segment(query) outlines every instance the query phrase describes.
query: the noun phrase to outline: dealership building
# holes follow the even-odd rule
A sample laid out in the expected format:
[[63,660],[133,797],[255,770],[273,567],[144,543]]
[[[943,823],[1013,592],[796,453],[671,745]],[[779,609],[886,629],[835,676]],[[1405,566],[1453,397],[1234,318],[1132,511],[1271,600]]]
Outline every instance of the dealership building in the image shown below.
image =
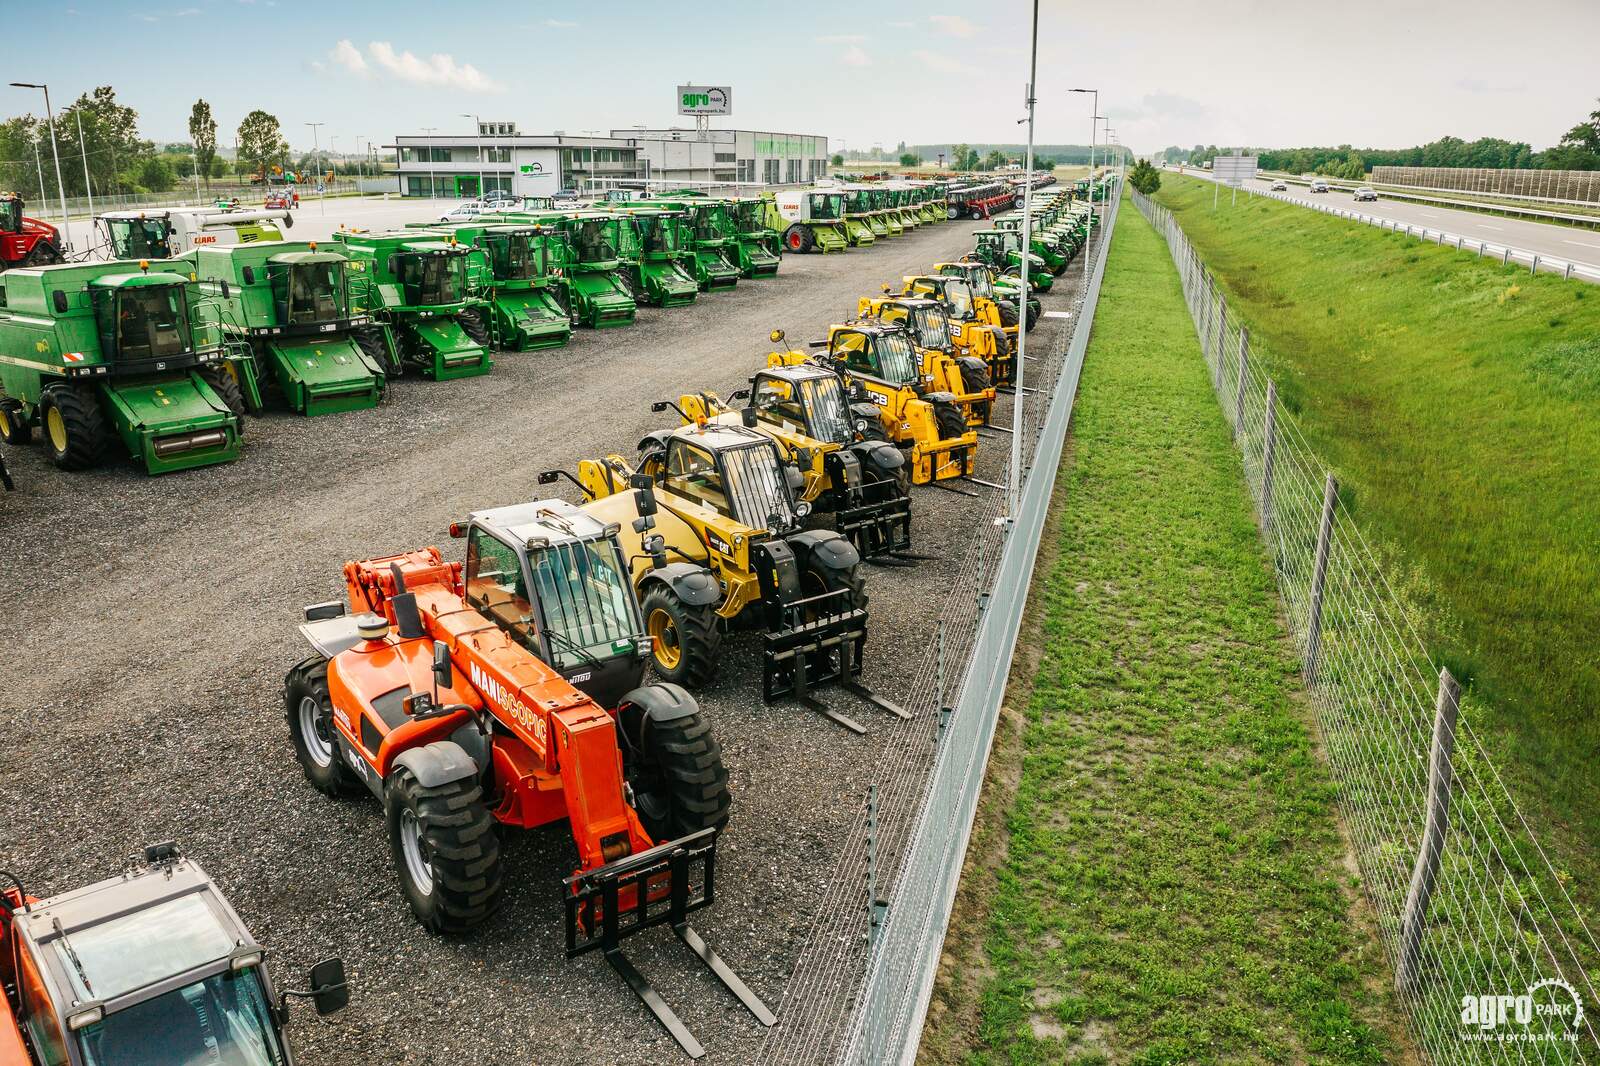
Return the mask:
[[479,122],[477,134],[418,133],[397,136],[390,148],[396,155],[400,193],[406,197],[473,198],[489,191],[519,196],[552,195],[563,189],[582,188],[588,179],[621,179],[670,183],[689,182],[788,184],[808,182],[827,174],[828,142],[826,136],[715,129],[613,129],[610,136],[560,133],[533,135],[519,133],[514,122]]

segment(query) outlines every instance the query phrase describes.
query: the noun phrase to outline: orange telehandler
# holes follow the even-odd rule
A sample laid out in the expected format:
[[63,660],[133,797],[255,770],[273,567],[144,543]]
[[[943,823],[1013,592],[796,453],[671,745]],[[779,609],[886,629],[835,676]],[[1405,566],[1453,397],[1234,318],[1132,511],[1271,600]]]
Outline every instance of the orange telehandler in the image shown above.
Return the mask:
[[713,903],[716,840],[727,819],[731,797],[719,747],[691,695],[673,684],[641,684],[650,648],[615,525],[601,523],[565,501],[550,500],[474,512],[450,532],[466,539],[466,563],[446,562],[435,547],[345,565],[346,600],[307,606],[301,631],[316,651],[287,674],[284,706],[296,755],[312,785],[333,796],[363,786],[383,802],[401,888],[419,922],[436,933],[465,933],[498,907],[502,875],[496,826],[532,828],[567,819],[577,846],[580,866],[565,882],[567,957],[598,949],[692,1057],[703,1048],[621,952],[619,941],[654,925],[668,925],[764,1025],[776,1023],[773,1014],[687,923],[687,914]]

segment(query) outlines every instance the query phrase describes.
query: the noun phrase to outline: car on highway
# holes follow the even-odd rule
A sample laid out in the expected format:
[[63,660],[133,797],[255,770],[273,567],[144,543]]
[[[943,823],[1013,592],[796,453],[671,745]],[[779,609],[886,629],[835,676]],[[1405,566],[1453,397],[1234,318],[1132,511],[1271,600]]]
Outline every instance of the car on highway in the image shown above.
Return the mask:
[[1367,201],[1370,202],[1376,202],[1379,198],[1377,192],[1370,187],[1363,186],[1355,190],[1353,197],[1354,201],[1359,202]]
[[1313,179],[1309,185],[1308,191],[1312,193],[1325,193],[1329,192],[1329,186],[1326,180],[1319,179]]
[[1288,187],[1287,182],[1282,179],[1278,179],[1271,182],[1270,189],[1273,191],[1287,191]]

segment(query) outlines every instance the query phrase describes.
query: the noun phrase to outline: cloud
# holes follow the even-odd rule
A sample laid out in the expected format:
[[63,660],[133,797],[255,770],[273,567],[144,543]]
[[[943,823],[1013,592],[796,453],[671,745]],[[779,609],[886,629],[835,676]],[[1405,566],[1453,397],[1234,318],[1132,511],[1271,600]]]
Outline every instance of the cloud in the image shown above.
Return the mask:
[[870,56],[859,46],[851,45],[840,55],[839,61],[846,65],[856,67],[865,67],[871,64]]
[[916,24],[911,21],[905,21],[891,21],[887,23],[888,27],[893,28],[904,29],[913,28]]
[[937,31],[948,36],[962,38],[969,38],[975,36],[978,32],[978,27],[964,17],[957,15],[930,15],[929,20]]
[[821,36],[815,38],[816,43],[827,45],[848,45],[864,43],[867,39],[865,35],[852,34]]
[[1525,83],[1498,85],[1492,84],[1479,78],[1463,78],[1455,81],[1455,87],[1465,92],[1481,94],[1506,94],[1524,92],[1527,87]]
[[335,63],[354,73],[364,76],[370,73],[369,65],[358,49],[347,39],[341,39],[329,54],[330,59]]
[[362,77],[380,76],[414,85],[449,88],[461,91],[485,93],[501,92],[503,88],[470,63],[458,63],[452,54],[434,53],[424,58],[410,51],[397,51],[390,42],[376,41],[368,43],[364,53],[348,39],[341,39],[329,54],[329,59],[340,68]]
[[921,65],[931,70],[951,74],[965,74],[972,73],[972,69],[966,64],[949,56],[939,53],[926,50],[915,50],[912,57]]
[[579,24],[574,21],[570,21],[554,19],[547,19],[545,22],[545,27],[563,29],[577,28]]

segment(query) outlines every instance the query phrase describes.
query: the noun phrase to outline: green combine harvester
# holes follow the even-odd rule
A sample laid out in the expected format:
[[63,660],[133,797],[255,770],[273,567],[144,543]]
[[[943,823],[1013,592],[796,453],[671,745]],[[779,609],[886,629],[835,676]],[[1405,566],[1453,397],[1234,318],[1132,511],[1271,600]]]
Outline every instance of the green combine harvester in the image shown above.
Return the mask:
[[83,470],[100,464],[116,436],[150,475],[234,460],[239,455],[244,409],[238,369],[220,334],[199,314],[200,294],[182,261],[104,262],[12,269],[0,275],[0,388],[0,427],[8,444],[27,444],[40,428],[51,460],[63,470]]
[[631,226],[623,227],[614,213],[605,211],[582,211],[549,217],[543,220],[563,227],[572,251],[567,273],[573,316],[577,320],[595,329],[629,326],[635,320],[637,305],[618,244],[629,243],[636,231]]
[[730,201],[730,216],[734,225],[735,239],[730,247],[742,277],[747,279],[776,276],[780,266],[780,234],[786,225],[776,205],[774,194],[768,192],[755,197],[738,198]]
[[694,276],[701,292],[734,288],[740,277],[739,267],[733,262],[731,246],[737,243],[737,234],[725,201],[706,197],[691,190],[682,190],[650,200],[653,206],[682,210],[688,213],[692,229],[692,249],[694,253]]
[[451,380],[490,373],[493,366],[486,313],[489,273],[482,254],[441,231],[417,229],[374,233],[342,230],[334,235],[349,258],[351,305],[390,327],[402,367],[434,380]]
[[620,212],[619,231],[632,226],[632,235],[621,241],[626,276],[637,300],[658,307],[682,306],[694,302],[700,289],[694,275],[691,224],[687,212],[656,208],[645,205],[631,205]]
[[[1018,231],[1003,229],[987,229],[974,232],[975,245],[973,257],[1001,275],[1019,276],[1022,266],[1021,235]],[[1048,291],[1053,284],[1054,276],[1043,259],[1031,253],[1027,256],[1030,288],[1037,291]]]
[[571,258],[571,248],[560,226],[522,222],[481,222],[455,227],[456,239],[481,251],[487,259],[492,282],[492,294],[489,302],[491,339],[497,349],[517,351],[537,350],[565,346],[572,332],[566,274]]
[[861,186],[846,187],[843,192],[844,200],[843,225],[848,243],[852,247],[871,246],[879,235],[886,235],[886,230],[881,225],[873,226],[874,219],[868,190]]
[[352,307],[347,256],[340,250],[319,250],[316,242],[273,243],[199,247],[181,257],[187,273],[194,275],[223,335],[249,345],[253,359],[241,364],[240,385],[248,407],[254,412],[263,408],[263,387],[274,387],[289,409],[305,416],[369,408],[380,403],[389,374],[399,373],[399,360],[391,329]]

